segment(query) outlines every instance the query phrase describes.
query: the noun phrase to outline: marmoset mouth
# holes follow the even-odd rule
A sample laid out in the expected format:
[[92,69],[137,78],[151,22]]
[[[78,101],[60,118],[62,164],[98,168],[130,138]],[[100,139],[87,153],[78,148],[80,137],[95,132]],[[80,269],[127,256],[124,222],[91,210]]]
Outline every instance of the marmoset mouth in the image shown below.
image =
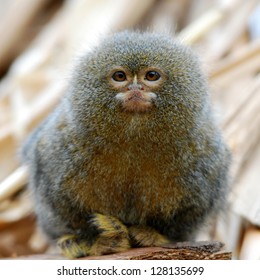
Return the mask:
[[145,98],[139,95],[131,95],[133,96],[129,96],[127,99],[127,101],[137,101],[135,102],[143,101],[147,101]]
[[153,106],[153,102],[152,102],[156,97],[155,93],[150,92],[146,92],[136,91],[137,90],[131,91],[131,90],[126,92],[117,94],[116,99],[117,99],[122,102],[121,103],[124,110],[130,112],[146,112],[150,110]]

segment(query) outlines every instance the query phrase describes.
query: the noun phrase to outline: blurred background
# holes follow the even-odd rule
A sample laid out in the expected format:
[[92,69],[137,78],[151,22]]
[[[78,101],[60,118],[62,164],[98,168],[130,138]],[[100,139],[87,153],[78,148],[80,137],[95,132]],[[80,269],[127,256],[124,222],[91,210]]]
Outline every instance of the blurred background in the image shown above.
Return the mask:
[[59,101],[64,92],[76,57],[96,44],[109,33],[127,29],[166,31],[197,50],[209,79],[212,99],[225,137],[233,153],[231,191],[228,201],[228,206],[219,217],[212,228],[206,230],[200,235],[200,239],[216,240],[224,242],[227,250],[232,250],[234,259],[260,259],[260,76],[260,0],[252,0],[132,0],[0,0],[0,158],[0,258],[42,254],[49,254],[52,250],[36,226],[32,202],[25,188],[26,178],[24,170],[17,158],[17,151],[28,134],[54,107]]

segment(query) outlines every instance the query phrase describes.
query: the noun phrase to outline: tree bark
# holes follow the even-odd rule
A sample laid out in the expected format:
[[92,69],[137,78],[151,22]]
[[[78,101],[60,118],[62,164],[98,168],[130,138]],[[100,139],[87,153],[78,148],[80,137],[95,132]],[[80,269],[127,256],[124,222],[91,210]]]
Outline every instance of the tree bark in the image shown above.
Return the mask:
[[[220,242],[214,241],[202,241],[200,242],[179,242],[167,245],[168,246],[159,247],[134,248],[124,252],[114,254],[99,256],[92,256],[81,258],[83,260],[231,260],[232,256],[232,253],[224,250],[224,244]],[[46,254],[44,255],[37,255],[23,256],[17,258],[19,259],[66,259],[60,255],[50,255]]]

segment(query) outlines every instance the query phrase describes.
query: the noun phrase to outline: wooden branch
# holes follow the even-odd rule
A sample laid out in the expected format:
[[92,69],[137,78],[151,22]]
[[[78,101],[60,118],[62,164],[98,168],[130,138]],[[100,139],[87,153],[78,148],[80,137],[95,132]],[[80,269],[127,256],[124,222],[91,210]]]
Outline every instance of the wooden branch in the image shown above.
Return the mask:
[[[220,24],[223,20],[229,16],[233,10],[235,6],[239,6],[241,0],[237,0],[227,3],[219,3],[219,5],[210,9],[209,9],[187,26],[180,32],[178,36],[180,40],[188,44],[192,44],[197,43],[200,39],[206,35],[215,27]],[[204,9],[206,3],[198,3],[197,4],[198,0],[196,3],[198,10],[202,8],[197,6],[201,4]]]
[[[100,256],[93,256],[82,258],[80,260],[230,260],[232,257],[232,252],[223,251],[224,244],[218,242],[214,242],[206,241],[204,242],[180,242],[162,247],[158,247],[136,248],[120,253]],[[36,255],[24,256],[18,258],[20,259],[65,259],[61,256],[56,254],[54,255]]]
[[19,168],[2,182],[0,184],[0,202],[8,198],[12,195],[16,193],[18,191],[27,183],[28,179],[28,172],[26,167],[24,166],[23,166]]
[[260,229],[259,227],[251,226],[246,230],[244,239],[243,241],[241,250],[239,258],[242,260],[259,260],[260,258]]
[[251,1],[241,1],[232,6],[232,11],[229,15],[229,17],[226,17],[227,20],[218,26],[218,30],[208,38],[208,46],[205,46],[205,50],[204,57],[208,57],[209,61],[213,58],[216,62],[227,53],[229,52],[232,47],[243,33],[246,29],[247,24],[249,15],[253,10],[256,6],[259,0],[253,0]]
[[243,167],[238,176],[237,177],[237,185],[233,188],[232,195],[230,199],[231,206],[234,212],[244,217],[253,224],[260,226],[260,212],[259,189],[260,176],[259,172],[260,160],[260,144],[257,148],[252,149],[251,153],[253,154]]
[[[241,92],[243,94],[247,94],[250,98],[244,102],[243,106],[240,106],[240,110],[237,110],[237,114],[232,116],[228,121],[226,118],[224,125],[224,134],[232,150],[234,157],[233,156],[232,174],[235,178],[239,173],[241,168],[247,159],[259,143],[260,135],[259,131],[260,121],[260,77],[257,77],[255,81],[252,88],[248,90],[248,89]],[[236,97],[234,94],[234,101]]]
[[33,18],[39,13],[44,6],[50,0],[39,0],[37,1],[25,0],[23,1],[10,1],[8,8],[1,21],[0,32],[1,41],[0,56],[0,69],[4,67],[9,63],[13,56],[15,52],[15,50],[19,44],[21,39],[28,28],[32,22]]
[[162,247],[156,247],[142,248],[132,249],[128,251],[122,253],[107,255],[100,257],[87,257],[82,259],[91,260],[98,260],[96,259],[105,260],[114,260],[112,259],[121,260],[213,260],[219,259],[226,260],[231,259],[232,255],[230,252],[226,252],[222,251],[224,245],[219,242],[180,242]]
[[240,72],[244,73],[247,71],[242,71],[241,67],[243,67],[243,65],[248,63],[249,61],[253,60],[257,62],[256,67],[251,70],[252,71],[256,70],[257,65],[259,69],[260,44],[260,39],[253,41],[234,55],[230,56],[229,56],[223,60],[218,64],[214,65],[214,70],[213,68],[210,74],[211,78],[211,79],[215,79],[224,75],[225,76],[231,72],[239,70]]
[[202,16],[197,20],[185,28],[179,33],[178,37],[180,41],[184,42],[188,44],[193,44],[197,42],[198,40],[206,34],[215,26],[221,21],[224,16],[224,14],[222,10],[216,8],[209,11]]

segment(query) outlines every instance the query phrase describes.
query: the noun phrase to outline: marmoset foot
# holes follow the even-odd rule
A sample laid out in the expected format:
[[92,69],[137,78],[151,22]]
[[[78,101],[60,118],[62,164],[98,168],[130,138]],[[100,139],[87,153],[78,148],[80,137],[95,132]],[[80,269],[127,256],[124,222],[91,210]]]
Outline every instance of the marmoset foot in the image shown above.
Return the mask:
[[134,248],[135,247],[150,247],[161,246],[170,243],[170,240],[166,237],[158,232],[152,228],[143,226],[132,226],[128,228],[128,230],[131,242]]
[[118,219],[111,216],[107,216],[100,214],[95,213],[90,221],[90,225],[96,228],[98,233],[93,240],[86,240],[80,236],[74,235],[65,235],[59,238],[57,245],[61,248],[62,252],[66,257],[71,258],[77,258],[92,255],[101,255],[115,253],[127,250],[130,246],[127,227],[121,223]]

